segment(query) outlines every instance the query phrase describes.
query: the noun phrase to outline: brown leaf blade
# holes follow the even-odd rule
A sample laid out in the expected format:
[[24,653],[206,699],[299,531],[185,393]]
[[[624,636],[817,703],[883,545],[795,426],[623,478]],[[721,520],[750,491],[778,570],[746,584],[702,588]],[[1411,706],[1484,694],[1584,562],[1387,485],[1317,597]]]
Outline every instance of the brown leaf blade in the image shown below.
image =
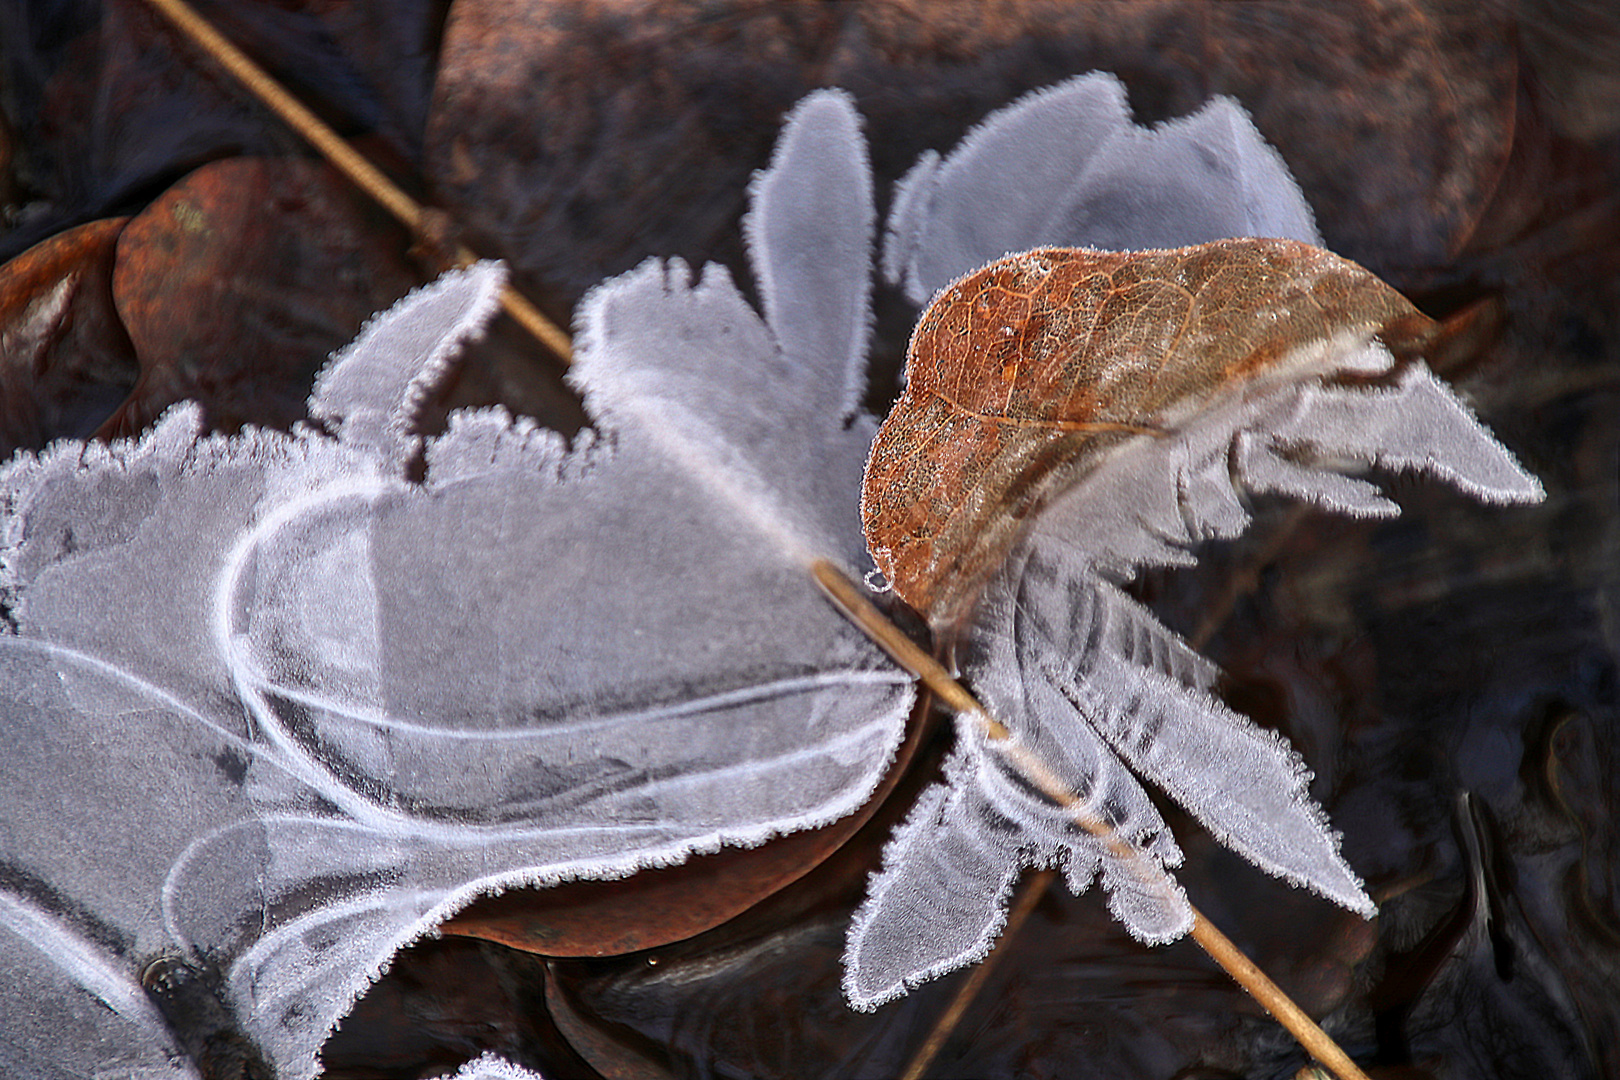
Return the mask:
[[1129,439],[1169,433],[1211,399],[1320,355],[1336,342],[1379,334],[1398,355],[1427,336],[1432,324],[1395,291],[1355,264],[1306,243],[1240,238],[1173,250],[1117,253],[1046,247],[999,260],[942,290],[922,316],[908,349],[908,386],[875,439],[863,484],[862,520],[875,560],[901,597],[941,628],[957,624],[1031,516],[1059,490],[1096,467],[1109,450]]
[[124,401],[137,379],[136,358],[113,304],[111,286],[115,246],[128,218],[111,218],[80,225],[36,245],[0,267],[0,460],[20,449],[41,449],[54,439],[89,436]]
[[141,380],[109,434],[134,435],[176,401],[199,400],[214,427],[228,431],[247,423],[287,427],[303,416],[313,375],[333,351],[349,341],[365,319],[409,289],[416,279],[399,242],[330,169],[306,161],[238,157],[204,165],[170,188],[129,223],[119,241],[112,291],[141,362]]

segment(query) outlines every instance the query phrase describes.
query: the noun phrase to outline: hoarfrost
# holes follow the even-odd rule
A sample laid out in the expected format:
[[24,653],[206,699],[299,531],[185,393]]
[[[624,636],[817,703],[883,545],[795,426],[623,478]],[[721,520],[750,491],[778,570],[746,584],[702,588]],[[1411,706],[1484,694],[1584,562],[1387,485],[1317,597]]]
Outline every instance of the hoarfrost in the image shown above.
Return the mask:
[[[1226,708],[1211,692],[1216,670],[1118,588],[1144,566],[1192,564],[1197,543],[1236,537],[1247,527],[1246,492],[1277,492],[1353,516],[1390,516],[1399,508],[1356,474],[1371,468],[1428,473],[1487,503],[1536,502],[1542,488],[1419,361],[1395,373],[1393,357],[1371,336],[1300,352],[1269,379],[1218,395],[1170,431],[1128,440],[1044,509],[986,589],[956,653],[965,679],[1013,739],[989,740],[972,721],[961,724],[945,780],[925,793],[890,844],[849,935],[844,990],[857,1008],[874,1008],[919,983],[983,957],[1001,929],[1013,882],[1027,866],[1060,866],[1076,894],[1100,876],[1114,914],[1137,938],[1157,944],[1191,929],[1192,908],[1168,871],[1182,856],[1137,778],[1151,782],[1189,810],[1216,838],[1257,866],[1367,916],[1375,911],[1308,788],[1311,774],[1285,741]],[[1037,94],[991,116],[942,161],[927,154],[899,186],[887,231],[884,271],[920,303],[954,279],[1009,251],[1048,245],[1122,249],[1182,246],[1246,234],[1317,241],[1309,210],[1287,171],[1235,103],[1220,98],[1194,116],[1147,131],[1130,124],[1118,80],[1094,74]],[[1036,792],[1010,758],[1027,752],[1043,763],[1080,802],[1067,808]],[[1386,375],[1388,386],[1333,385],[1335,375]],[[1076,823],[1081,817],[1108,828],[1104,839]]]

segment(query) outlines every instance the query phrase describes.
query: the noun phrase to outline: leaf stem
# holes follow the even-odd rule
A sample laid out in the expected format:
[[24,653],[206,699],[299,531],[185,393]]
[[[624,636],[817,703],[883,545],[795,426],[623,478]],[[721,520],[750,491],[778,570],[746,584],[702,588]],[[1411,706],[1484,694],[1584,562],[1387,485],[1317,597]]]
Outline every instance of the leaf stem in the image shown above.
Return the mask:
[[[182,0],[146,0],[273,112],[309,142],[323,157],[399,221],[425,246],[438,249],[444,233],[438,226],[443,215],[418,204],[381,171]],[[509,284],[503,288],[501,300],[504,310],[540,343],[566,363],[572,360],[571,338]],[[452,247],[451,260],[458,267],[477,261],[479,255],[458,243]]]
[[954,679],[945,667],[908,637],[864,596],[859,588],[831,560],[817,559],[810,564],[811,574],[844,615],[899,664],[925,685],[955,712],[970,716],[984,724],[989,737],[997,740],[1010,739],[1011,731],[992,718],[964,687]]
[[[854,582],[829,560],[817,559],[809,566],[813,578],[843,614],[898,663],[960,715],[979,724],[986,739],[1001,744],[1003,753],[1035,787],[1060,804],[1071,809],[1078,824],[1108,843],[1113,854],[1129,860],[1134,870],[1148,879],[1165,875],[1163,868],[1123,840],[1105,822],[1084,812],[1078,799],[1042,761],[1018,743],[1010,729],[998,721],[940,663],[912,641],[873,605]],[[1355,1062],[1246,955],[1194,906],[1191,935],[1204,951],[1296,1038],[1307,1051],[1342,1080],[1369,1080]]]

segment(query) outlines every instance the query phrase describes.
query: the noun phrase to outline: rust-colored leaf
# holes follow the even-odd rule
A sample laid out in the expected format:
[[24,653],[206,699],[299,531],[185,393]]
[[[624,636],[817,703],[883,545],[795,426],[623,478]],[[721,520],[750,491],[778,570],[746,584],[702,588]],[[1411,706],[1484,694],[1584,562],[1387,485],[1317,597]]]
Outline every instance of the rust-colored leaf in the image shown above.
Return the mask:
[[1027,521],[1053,494],[1099,464],[1108,449],[1131,437],[1167,434],[1214,396],[1342,338],[1378,333],[1398,355],[1430,336],[1433,324],[1396,292],[1359,266],[1321,249],[1293,241],[1242,239],[1166,251],[1114,253],[1048,248],[1003,258],[947,287],[922,314],[907,353],[908,386],[878,433],[868,464],[862,498],[863,526],[875,559],[900,596],[942,628],[960,619]]
[[133,436],[174,402],[189,399],[203,403],[210,424],[229,431],[245,423],[283,427],[304,416],[313,375],[333,351],[351,339],[364,320],[416,284],[414,269],[404,260],[402,240],[331,169],[305,161],[240,158],[212,163],[188,175],[129,223],[120,240],[112,290],[141,362],[141,379],[127,407],[105,433]]
[[89,436],[125,399],[138,377],[134,353],[113,305],[111,289],[115,243],[127,219],[114,217],[73,228],[33,247],[0,268],[0,459],[20,449],[38,449],[58,438]]

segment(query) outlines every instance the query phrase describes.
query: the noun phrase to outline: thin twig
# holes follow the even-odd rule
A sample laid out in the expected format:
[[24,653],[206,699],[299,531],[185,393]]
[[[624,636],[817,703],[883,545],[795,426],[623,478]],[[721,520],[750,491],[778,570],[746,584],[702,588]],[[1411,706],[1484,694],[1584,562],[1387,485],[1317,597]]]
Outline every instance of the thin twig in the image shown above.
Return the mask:
[[[182,0],[146,0],[247,89],[295,130],[333,165],[430,248],[439,246],[433,213],[414,200]],[[501,301],[506,312],[547,349],[567,363],[572,360],[571,338],[541,313],[527,298],[508,285],[503,290]],[[451,262],[464,267],[478,260],[478,255],[463,245],[455,245]]]
[[[1080,801],[1045,764],[1014,740],[1012,731],[995,719],[941,664],[909,639],[864,596],[857,585],[832,563],[823,559],[812,562],[811,575],[843,614],[894,659],[960,715],[979,726],[986,740],[1002,744],[999,748],[1028,781],[1054,801],[1070,809],[1078,825],[1107,842],[1112,854],[1128,860],[1134,872],[1149,880],[1166,874],[1161,865],[1121,839],[1106,823],[1085,812]],[[1193,907],[1192,938],[1314,1057],[1342,1080],[1368,1080],[1365,1074],[1343,1050],[1260,969],[1197,909]]]

